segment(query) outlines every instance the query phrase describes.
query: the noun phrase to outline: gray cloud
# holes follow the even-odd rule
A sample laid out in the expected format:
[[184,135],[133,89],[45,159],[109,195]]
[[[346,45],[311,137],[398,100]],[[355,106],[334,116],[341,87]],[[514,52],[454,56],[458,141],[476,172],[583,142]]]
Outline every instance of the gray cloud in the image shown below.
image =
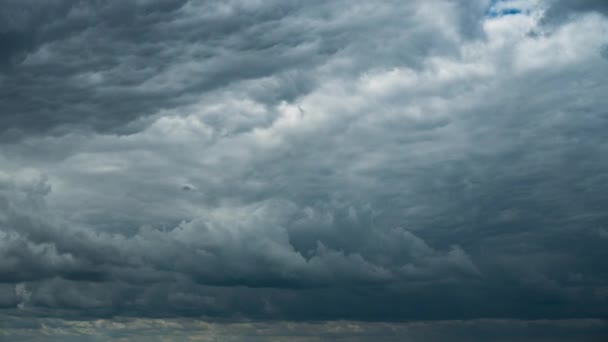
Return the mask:
[[550,0],[548,3],[548,8],[544,16],[545,21],[549,23],[559,23],[569,19],[575,15],[583,13],[595,12],[604,15],[608,15],[608,5],[605,1],[599,0],[584,0],[578,1],[556,0]]
[[[350,10],[343,12],[344,4],[334,3],[291,1],[255,3],[236,1],[222,3],[170,0],[164,1],[93,2],[51,1],[39,6],[37,2],[9,1],[2,9],[3,25],[0,29],[2,73],[2,82],[13,86],[2,89],[2,138],[6,140],[20,139],[31,134],[49,134],[62,135],[73,130],[89,130],[107,133],[128,133],[140,130],[158,111],[193,102],[199,95],[245,80],[272,76],[278,84],[259,95],[261,101],[291,100],[309,91],[315,82],[303,71],[326,61],[332,56],[354,58],[345,72],[353,72],[381,60],[383,64],[420,63],[420,58],[431,52],[454,50],[455,42],[437,33],[429,23],[416,22],[417,5],[392,2],[372,5],[361,2],[347,6]],[[468,20],[483,7],[478,4],[459,10],[455,3],[443,4],[437,9],[462,13],[458,23],[469,36],[479,31],[479,22]],[[399,34],[399,25],[418,25],[405,37]]]
[[[583,7],[554,2],[508,4],[526,7],[505,16],[487,8],[505,3],[438,1],[411,2],[217,2],[171,1],[93,2],[49,1],[38,7],[34,2],[9,1],[2,5],[0,70],[0,317],[12,335],[26,340],[46,329],[72,337],[79,328],[98,339],[135,339],[137,327],[123,336],[114,324],[150,324],[156,318],[187,335],[202,318],[217,332],[227,328],[217,322],[250,322],[256,328],[237,326],[242,335],[263,339],[265,333],[315,340],[334,338],[395,340],[412,332],[411,339],[468,340],[462,326],[475,326],[482,341],[492,332],[519,330],[503,340],[552,340],[549,330],[564,331],[564,341],[585,337],[600,338],[608,312],[608,273],[605,267],[607,217],[606,101],[605,15],[574,15],[552,22],[551,34],[541,34],[555,11],[583,14]],[[324,328],[319,335],[298,336],[312,320]],[[420,329],[401,321],[440,321]],[[15,316],[33,324],[20,331]],[[106,331],[93,331],[92,322],[98,318]],[[285,333],[284,320],[301,326]],[[428,335],[439,324],[442,334]]]

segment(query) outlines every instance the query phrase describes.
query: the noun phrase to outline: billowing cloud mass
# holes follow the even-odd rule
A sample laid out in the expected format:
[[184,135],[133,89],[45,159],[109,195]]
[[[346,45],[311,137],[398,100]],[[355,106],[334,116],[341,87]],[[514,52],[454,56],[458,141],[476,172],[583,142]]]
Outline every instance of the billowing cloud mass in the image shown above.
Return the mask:
[[0,5],[0,339],[23,340],[129,340],[200,338],[242,341],[277,339],[312,341],[343,338],[348,340],[485,341],[502,335],[504,341],[598,341],[608,335],[608,80],[608,7],[606,1],[514,0],[346,1],[253,1],[135,0],[131,1],[5,0]]

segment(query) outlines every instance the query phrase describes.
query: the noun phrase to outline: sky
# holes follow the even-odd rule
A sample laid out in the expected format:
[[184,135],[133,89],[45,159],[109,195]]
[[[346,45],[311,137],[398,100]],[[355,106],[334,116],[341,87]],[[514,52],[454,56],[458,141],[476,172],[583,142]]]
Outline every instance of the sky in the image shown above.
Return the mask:
[[608,335],[608,4],[605,0],[429,0],[421,1],[305,0],[131,0],[127,1],[1,0],[0,5],[0,341],[502,341],[603,341]]

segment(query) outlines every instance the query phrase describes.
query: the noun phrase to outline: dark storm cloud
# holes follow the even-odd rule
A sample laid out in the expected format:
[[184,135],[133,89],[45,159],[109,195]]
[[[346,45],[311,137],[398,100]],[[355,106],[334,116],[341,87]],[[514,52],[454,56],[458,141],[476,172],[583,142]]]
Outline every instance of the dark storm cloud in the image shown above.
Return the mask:
[[[32,133],[64,133],[68,129],[93,129],[107,132],[130,130],[125,125],[143,116],[149,116],[161,109],[184,102],[189,94],[196,93],[225,85],[235,80],[274,73],[317,56],[317,51],[306,51],[282,54],[274,45],[285,42],[283,38],[289,31],[259,39],[260,46],[252,45],[251,37],[272,28],[292,6],[260,6],[256,8],[227,4],[230,10],[222,14],[217,4],[199,3],[194,9],[184,8],[186,1],[102,2],[51,1],[41,6],[36,2],[9,1],[2,9],[3,18],[2,39],[3,83],[12,85],[2,90],[2,132],[5,138],[16,138]],[[304,42],[302,36],[294,36],[292,44],[296,47]],[[200,14],[200,18],[185,15],[189,10]],[[264,56],[273,56],[273,63],[269,64]],[[173,64],[180,66],[184,63],[178,70],[172,68]]]
[[[349,213],[300,211],[293,204],[274,201],[264,202],[243,208],[225,208],[223,213],[239,218],[217,216],[183,223],[168,232],[144,227],[133,237],[90,232],[39,214],[45,212],[44,197],[50,189],[44,182],[37,181],[20,187],[5,185],[4,196],[10,191],[17,191],[18,201],[3,196],[3,253],[5,264],[4,283],[59,277],[75,281],[88,281],[119,280],[139,284],[152,280],[162,281],[168,278],[162,274],[182,273],[198,283],[209,285],[267,287],[323,287],[332,284],[371,284],[401,277],[424,280],[451,275],[474,276],[478,271],[458,245],[445,252],[436,251],[410,232],[398,228],[385,232],[368,231],[356,221],[367,218],[336,217],[334,222],[320,221],[310,215],[327,217]],[[286,226],[294,220],[293,229],[324,229],[331,233],[332,226],[359,230],[358,234],[345,241],[340,235],[313,241],[307,232],[294,232],[295,241],[290,242]],[[394,270],[394,263],[407,263],[407,268]],[[391,251],[387,260],[386,247]]]
[[[372,6],[361,3],[345,6],[354,9],[351,18],[345,18],[341,2],[268,1],[263,3],[232,1],[223,3],[168,0],[164,1],[87,2],[73,1],[50,1],[40,4],[35,1],[9,1],[1,7],[0,45],[2,69],[2,89],[0,133],[5,140],[19,139],[31,134],[65,134],[74,130],[88,130],[123,133],[137,131],[147,122],[145,118],[157,114],[159,110],[190,103],[199,95],[243,80],[277,75],[279,84],[261,95],[263,101],[291,100],[310,90],[315,81],[300,71],[327,60],[329,56],[344,53],[357,58],[358,69],[382,59],[389,65],[398,62],[416,63],[427,51],[448,49],[453,42],[444,41],[433,32],[422,30],[404,39],[389,27],[382,29],[378,23],[399,25],[399,20],[414,16],[416,9],[410,4],[386,3]],[[474,1],[469,7],[461,9],[453,2],[449,9],[460,15],[460,26],[467,35],[479,34],[479,20],[476,14],[482,10],[484,1]],[[382,39],[404,42],[403,49],[417,51],[413,54],[398,52],[395,47],[379,44]],[[429,46],[426,41],[434,39],[436,46]]]
[[[104,340],[147,335],[136,324],[164,324],[181,337],[199,317],[214,322],[254,321],[269,336],[245,330],[236,333],[261,339],[272,336],[319,340],[342,337],[357,340],[397,340],[411,332],[411,340],[429,339],[431,329],[441,331],[434,340],[470,340],[461,326],[475,326],[478,341],[503,333],[505,341],[550,340],[562,330],[564,341],[602,336],[608,314],[607,228],[608,172],[606,125],[606,45],[607,19],[558,2],[547,3],[432,0],[416,2],[214,1],[44,2],[9,1],[2,5],[0,72],[0,314],[14,341],[42,333],[90,334]],[[285,333],[284,320],[325,324],[319,335],[300,336],[307,323]],[[528,34],[543,31],[554,10],[580,13],[554,23],[551,34]],[[422,323],[424,329],[401,325],[404,319]],[[15,316],[33,325],[20,331]],[[510,15],[498,15],[504,6],[517,7]],[[230,328],[210,322],[215,332]],[[125,336],[115,326],[129,327]],[[131,317],[120,323],[111,317]]]

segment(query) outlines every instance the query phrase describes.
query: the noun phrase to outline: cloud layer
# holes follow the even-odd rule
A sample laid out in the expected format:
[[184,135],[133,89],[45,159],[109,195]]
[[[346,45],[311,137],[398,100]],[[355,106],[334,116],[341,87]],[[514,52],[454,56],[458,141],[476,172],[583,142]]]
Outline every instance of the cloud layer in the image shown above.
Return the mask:
[[532,322],[517,320],[426,321],[407,323],[366,322],[354,321],[311,322],[261,322],[211,323],[192,320],[119,318],[113,320],[69,321],[58,319],[36,319],[25,324],[17,319],[0,321],[0,336],[10,336],[12,341],[28,341],[43,335],[45,341],[80,341],[84,338],[88,341],[164,341],[171,340],[216,341],[254,341],[285,340],[303,342],[338,340],[346,339],[350,341],[428,341],[432,342],[447,341],[485,341],[490,340],[504,342],[553,341],[563,342],[594,341],[602,341],[607,331],[608,325],[605,321],[589,319],[581,320],[536,321]]
[[608,256],[608,149],[607,126],[608,22],[603,1],[531,1],[340,1],[162,1],[115,2],[7,1],[0,6],[0,308],[6,317],[50,318],[185,317],[225,320],[303,321],[367,321],[503,319],[607,319],[608,275],[604,261]]

